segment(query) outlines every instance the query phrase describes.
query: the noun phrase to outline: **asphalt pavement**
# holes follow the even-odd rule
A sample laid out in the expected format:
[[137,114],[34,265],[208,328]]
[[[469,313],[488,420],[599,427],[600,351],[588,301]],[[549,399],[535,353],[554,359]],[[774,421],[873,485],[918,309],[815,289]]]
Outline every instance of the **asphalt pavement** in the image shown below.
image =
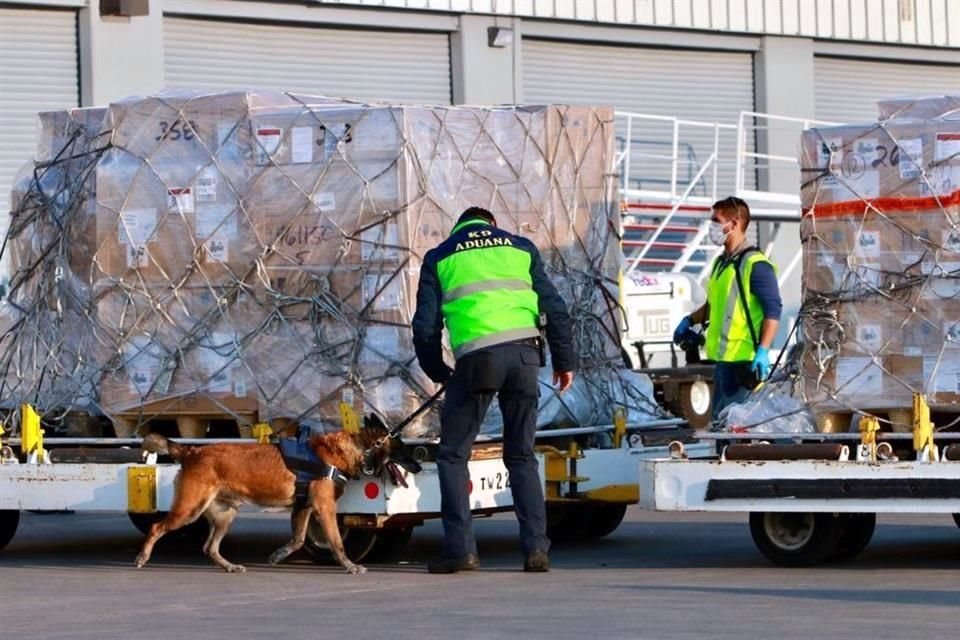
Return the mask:
[[16,539],[0,555],[0,638],[231,638],[394,639],[471,638],[770,638],[952,638],[960,602],[960,532],[948,516],[881,517],[873,543],[858,560],[844,565],[788,570],[770,566],[754,548],[743,515],[649,514],[631,508],[623,525],[607,539],[552,550],[553,570],[547,574],[523,574],[516,544],[516,524],[509,515],[477,521],[482,569],[449,577],[428,575],[423,564],[439,546],[440,528],[435,522],[418,529],[408,550],[394,564],[370,565],[367,575],[351,576],[297,554],[280,567],[270,567],[265,559],[289,534],[287,514],[243,514],[221,548],[226,558],[247,565],[246,574],[225,574],[207,561],[196,542],[160,545],[147,568],[136,570],[132,564],[142,538],[123,515],[24,515]]

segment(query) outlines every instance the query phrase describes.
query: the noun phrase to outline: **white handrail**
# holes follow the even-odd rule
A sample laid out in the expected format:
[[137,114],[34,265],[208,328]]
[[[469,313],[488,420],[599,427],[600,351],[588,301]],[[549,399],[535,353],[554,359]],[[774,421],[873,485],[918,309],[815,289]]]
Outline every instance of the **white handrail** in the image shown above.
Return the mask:
[[715,150],[709,157],[688,185],[683,194],[659,224],[651,236],[645,243],[640,252],[633,260],[625,275],[630,275],[646,255],[656,240],[660,235],[689,196],[707,169],[716,161],[717,154]]
[[[798,191],[776,192],[754,187],[752,177],[754,171],[771,171],[798,167],[798,160],[793,156],[757,151],[751,143],[751,132],[772,131],[774,123],[796,125],[797,131],[814,126],[835,124],[827,121],[744,111],[740,113],[736,124],[690,120],[669,116],[616,111],[617,118],[626,118],[626,140],[623,151],[615,156],[623,180],[620,192],[625,205],[632,202],[657,203],[663,208],[651,215],[657,215],[656,226],[644,234],[633,255],[628,256],[628,274],[637,269],[641,262],[652,264],[656,262],[644,260],[657,245],[657,241],[685,206],[708,206],[718,199],[720,176],[723,166],[734,170],[733,194],[746,200],[750,205],[755,220],[777,222],[771,243],[775,242],[780,233],[794,233],[801,215]],[[719,249],[705,243],[707,229],[706,222],[702,221],[696,228],[690,227],[691,238],[676,260],[668,257],[662,270],[677,272],[698,269],[706,270],[711,263],[710,254]],[[633,136],[638,132],[637,122],[657,123],[663,129],[657,143],[669,149],[669,153],[634,150]],[[662,180],[650,183],[642,176],[637,188],[631,187],[632,166],[639,158],[652,164],[669,163],[669,186]],[[700,141],[696,151],[702,154],[703,146],[712,145],[708,159],[701,164],[681,138],[684,132],[689,133],[691,129],[710,129],[714,133],[705,145],[702,134],[695,138]],[[721,136],[722,132],[735,132],[736,158],[721,155]],[[799,255],[790,255],[788,267],[781,273],[781,281],[789,276],[800,263]],[[691,179],[690,172],[681,167],[696,167],[695,175]],[[706,260],[692,258],[699,254],[706,254]],[[644,216],[643,213],[632,212],[624,215]],[[699,189],[699,195],[691,195]]]

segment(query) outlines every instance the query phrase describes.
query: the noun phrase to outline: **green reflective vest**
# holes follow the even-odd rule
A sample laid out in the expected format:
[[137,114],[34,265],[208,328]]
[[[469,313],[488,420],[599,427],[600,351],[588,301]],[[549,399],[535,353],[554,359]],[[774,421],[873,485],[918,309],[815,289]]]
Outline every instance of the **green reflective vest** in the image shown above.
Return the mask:
[[[720,257],[715,261],[707,287],[707,297],[709,308],[709,324],[706,331],[706,354],[708,359],[719,362],[737,362],[752,361],[757,350],[753,335],[759,340],[763,319],[763,311],[758,299],[751,294],[750,283],[753,266],[760,262],[765,262],[776,268],[761,251],[748,249],[741,258],[726,262]],[[738,263],[744,292],[741,297],[736,272]],[[742,299],[746,300],[749,316],[744,309]],[[748,322],[754,326],[752,335]]]
[[452,252],[437,262],[437,273],[442,294],[442,311],[454,354],[457,358],[474,351],[498,344],[539,336],[538,321],[539,312],[538,297],[532,286],[531,268],[532,254],[516,244],[516,237],[480,220],[467,220],[453,229],[451,236],[469,227],[475,227],[462,242],[457,242]]

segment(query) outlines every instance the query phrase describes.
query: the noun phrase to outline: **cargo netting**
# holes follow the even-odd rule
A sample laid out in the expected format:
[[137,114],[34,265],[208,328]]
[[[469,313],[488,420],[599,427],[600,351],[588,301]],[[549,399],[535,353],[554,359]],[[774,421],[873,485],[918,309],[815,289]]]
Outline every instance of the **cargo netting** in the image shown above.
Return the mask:
[[[16,180],[3,258],[11,275],[0,340],[0,398],[9,410],[26,401],[39,407],[48,422],[77,413],[108,416],[119,436],[141,434],[149,420],[190,415],[202,433],[208,420],[233,419],[245,436],[256,421],[338,423],[340,402],[398,421],[437,390],[416,365],[410,329],[421,257],[448,235],[459,213],[471,205],[490,208],[503,228],[529,237],[541,250],[549,273],[570,307],[584,372],[572,394],[556,397],[546,368],[541,391],[541,425],[608,424],[615,406],[628,407],[634,420],[658,414],[649,379],[621,369],[621,319],[617,286],[622,262],[613,156],[614,125],[612,109],[562,106],[484,108],[394,106],[267,92],[165,92],[152,97],[123,100],[107,107],[41,114],[41,139],[36,160]],[[435,433],[438,414],[433,411],[413,424],[407,434]],[[484,431],[498,430],[500,417],[492,410]]]
[[960,407],[960,153],[960,98],[944,96],[882,101],[878,122],[816,128],[803,133],[801,156],[802,184],[803,301],[801,312],[801,346],[794,363],[802,381],[801,394],[817,412],[888,412],[893,423],[903,419],[891,411],[910,410],[914,392],[925,393],[934,410],[950,411]]

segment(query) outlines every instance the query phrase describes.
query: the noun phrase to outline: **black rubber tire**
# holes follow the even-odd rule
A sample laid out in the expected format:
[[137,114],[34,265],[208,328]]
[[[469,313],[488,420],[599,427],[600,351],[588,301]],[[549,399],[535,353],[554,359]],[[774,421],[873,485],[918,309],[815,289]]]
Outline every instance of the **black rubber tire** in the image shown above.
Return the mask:
[[[837,516],[829,513],[790,513],[757,512],[749,514],[750,528],[753,539],[760,552],[775,565],[786,567],[807,567],[822,564],[834,556],[838,549],[842,531]],[[784,535],[796,538],[793,543],[783,539]]]
[[574,503],[547,503],[546,507],[547,519],[547,536],[552,543],[559,544],[578,542],[583,541],[589,538],[588,532],[590,528],[592,519],[590,504],[573,502]]
[[587,528],[586,535],[587,539],[597,539],[602,538],[614,532],[620,525],[625,517],[627,504],[601,503],[591,505],[592,511]]
[[20,510],[0,510],[0,550],[6,547],[14,537],[17,530],[20,519]]
[[868,545],[874,533],[876,526],[876,513],[845,513],[837,516],[840,533],[837,549],[829,560],[836,562],[845,562],[856,558]]
[[[681,414],[688,422],[693,429],[703,429],[709,426],[711,422],[712,414],[713,388],[712,383],[705,381],[697,381],[696,383],[682,384],[679,390]],[[699,385],[705,385],[709,392],[708,400],[704,411],[698,412],[692,401],[691,394],[695,384],[697,384],[698,391],[703,388]]]
[[[360,563],[370,557],[378,541],[380,531],[372,528],[349,528],[339,524],[340,532],[346,554],[349,560],[355,563]],[[314,561],[320,564],[335,564],[335,561],[327,543],[320,524],[315,517],[311,517],[303,548]]]
[[388,563],[394,561],[407,547],[412,537],[413,531],[413,526],[401,528],[388,528],[377,530],[377,538],[372,549],[367,557],[367,561],[372,562]]
[[[165,538],[174,537],[174,538],[196,540],[205,540],[209,533],[209,522],[202,515],[198,520],[175,531],[167,533]],[[167,512],[141,513],[128,512],[128,516],[132,524],[144,535],[149,535],[152,525],[161,520],[167,515]]]

